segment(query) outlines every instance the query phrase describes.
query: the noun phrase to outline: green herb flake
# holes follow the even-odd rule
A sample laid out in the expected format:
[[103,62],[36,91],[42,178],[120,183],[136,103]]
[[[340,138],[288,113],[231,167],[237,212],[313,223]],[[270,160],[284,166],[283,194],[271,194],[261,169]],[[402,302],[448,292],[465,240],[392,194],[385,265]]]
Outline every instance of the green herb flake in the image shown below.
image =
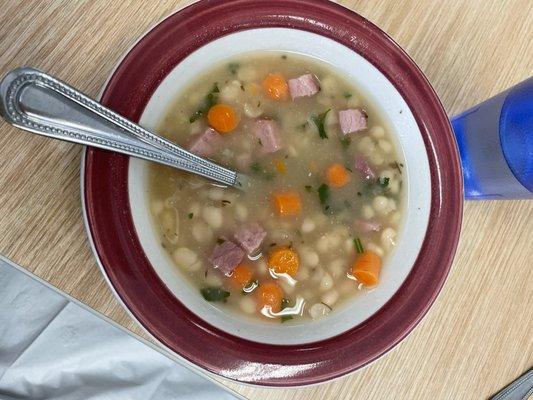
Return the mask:
[[280,57],[285,60],[287,59],[287,55],[284,54]]
[[260,138],[258,140],[258,144],[262,146],[263,146],[263,144]]
[[194,213],[189,213],[188,216],[189,219],[192,219],[194,217]]
[[359,237],[353,239],[355,248],[357,252],[357,253],[361,254],[364,253],[364,248],[360,239]]
[[238,63],[234,62],[228,64],[228,68],[229,72],[233,75],[235,75],[240,67],[240,65]]
[[328,110],[316,116],[313,116],[312,119],[318,129],[320,138],[325,139],[329,138],[328,137],[325,127],[325,120],[330,110],[329,108]]
[[245,91],[245,89],[244,85],[241,84],[240,87],[243,92]]
[[326,184],[322,184],[318,189],[318,193],[321,204],[325,205],[329,199],[330,193],[330,189],[328,185]]
[[305,185],[304,187],[307,192],[310,193],[311,193],[312,189],[312,186],[308,185]]
[[217,238],[216,242],[217,242],[218,245],[220,245],[224,243],[225,241],[225,239],[221,238]]
[[349,137],[345,137],[340,139],[340,143],[343,149],[346,150],[348,149],[351,143],[351,138]]
[[343,95],[344,98],[347,99],[351,98],[352,96],[352,94],[347,92],[344,92]]
[[254,172],[258,173],[262,171],[262,169],[259,163],[255,162],[250,165],[250,169],[253,173]]
[[226,302],[228,297],[230,296],[230,292],[224,290],[220,288],[202,288],[200,291],[205,300],[211,302],[215,302],[219,301]]
[[[281,303],[281,310],[283,310],[289,306],[291,300],[284,298]],[[284,315],[280,317],[281,321],[281,323],[283,323],[294,318],[293,317],[292,315]]]
[[192,123],[194,122],[203,116],[204,112],[203,110],[198,110],[189,118],[189,122]]
[[382,188],[386,188],[388,186],[390,179],[389,177],[382,177],[378,178],[378,183]]

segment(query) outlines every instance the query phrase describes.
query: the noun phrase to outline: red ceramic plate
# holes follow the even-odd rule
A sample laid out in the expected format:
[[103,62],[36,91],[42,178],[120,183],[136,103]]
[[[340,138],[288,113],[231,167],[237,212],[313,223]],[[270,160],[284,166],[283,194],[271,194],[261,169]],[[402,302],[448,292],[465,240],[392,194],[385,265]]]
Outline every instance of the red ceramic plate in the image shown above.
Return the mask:
[[287,386],[313,384],[341,376],[362,367],[390,350],[412,330],[425,314],[437,296],[448,273],[458,240],[462,213],[462,178],[457,150],[448,119],[433,89],[416,65],[396,43],[378,28],[360,16],[332,2],[315,0],[208,0],[194,4],[168,17],[149,32],[133,47],[114,72],[102,96],[102,103],[133,121],[138,121],[146,104],[162,79],[188,54],[215,39],[233,32],[261,27],[283,27],[309,31],[333,39],[363,56],[386,76],[402,95],[411,109],[422,134],[428,155],[432,183],[430,221],[421,251],[408,277],[393,297],[374,315],[354,328],[330,339],[303,345],[280,346],[252,342],[222,332],[192,313],[172,295],[153,270],[140,246],[132,220],[127,191],[128,157],[92,148],[86,150],[83,190],[88,231],[98,260],[111,285],[123,303],[143,327],[164,346],[195,364],[209,371],[241,382],[273,386]]

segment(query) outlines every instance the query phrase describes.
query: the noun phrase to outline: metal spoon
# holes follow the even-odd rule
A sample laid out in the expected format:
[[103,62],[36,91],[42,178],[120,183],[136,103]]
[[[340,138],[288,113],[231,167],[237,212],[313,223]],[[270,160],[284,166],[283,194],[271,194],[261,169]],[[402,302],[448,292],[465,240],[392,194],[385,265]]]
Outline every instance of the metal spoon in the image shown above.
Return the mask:
[[27,131],[53,138],[96,147],[163,164],[206,177],[221,184],[241,188],[247,186],[246,176],[218,165],[183,149],[170,141],[147,130],[112,111],[61,81],[41,71],[26,66],[9,72],[0,83],[0,112],[5,120],[12,125]]

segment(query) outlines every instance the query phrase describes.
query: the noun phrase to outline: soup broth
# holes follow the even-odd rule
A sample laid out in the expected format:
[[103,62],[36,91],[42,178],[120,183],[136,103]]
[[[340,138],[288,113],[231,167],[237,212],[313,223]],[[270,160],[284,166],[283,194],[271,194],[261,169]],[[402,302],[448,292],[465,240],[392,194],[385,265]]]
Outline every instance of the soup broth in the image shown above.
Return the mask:
[[260,320],[291,324],[324,317],[355,296],[364,296],[366,291],[379,284],[380,272],[397,241],[397,232],[402,220],[402,163],[392,135],[377,109],[351,83],[326,64],[304,56],[271,52],[263,52],[246,55],[223,63],[202,74],[177,96],[158,128],[160,134],[200,155],[246,174],[251,185],[243,190],[219,187],[202,178],[160,165],[150,165],[148,185],[152,217],[163,246],[177,268],[205,300],[222,309]]

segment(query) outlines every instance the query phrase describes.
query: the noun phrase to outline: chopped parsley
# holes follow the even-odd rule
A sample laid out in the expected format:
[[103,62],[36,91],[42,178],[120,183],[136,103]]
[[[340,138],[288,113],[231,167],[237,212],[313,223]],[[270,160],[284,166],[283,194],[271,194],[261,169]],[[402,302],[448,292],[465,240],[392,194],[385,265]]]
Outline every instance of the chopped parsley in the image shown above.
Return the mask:
[[328,185],[326,184],[322,184],[318,189],[318,193],[320,201],[322,205],[325,205],[329,199],[330,193],[330,189]]
[[330,110],[329,108],[328,110],[316,116],[313,116],[312,119],[318,129],[320,138],[325,139],[329,138],[328,137],[325,127],[325,120]]
[[344,98],[347,99],[351,98],[352,96],[352,94],[348,92],[344,92],[343,95]]
[[194,217],[194,213],[189,213],[188,216],[189,219],[192,219]]
[[233,75],[235,75],[240,67],[240,65],[238,63],[234,62],[228,64],[228,68],[229,72]]
[[341,145],[344,150],[347,150],[351,143],[351,138],[349,137],[339,138]]
[[[284,298],[281,303],[281,310],[283,310],[289,306],[291,300]],[[294,318],[290,315],[284,315],[282,316],[281,317],[281,323],[283,323]]]
[[205,300],[212,302],[223,301],[221,302],[226,302],[228,297],[230,296],[230,292],[224,290],[219,288],[202,288],[200,291]]
[[360,239],[359,237],[353,239],[355,248],[357,252],[357,253],[361,254],[364,253],[364,248]]
[[381,188],[386,188],[388,186],[390,179],[389,177],[380,177],[377,182],[379,186],[383,187]]
[[217,83],[214,84],[210,92],[206,96],[204,100],[204,106],[199,109],[188,119],[191,124],[206,114],[211,107],[216,104],[218,97],[219,89]]
[[220,245],[224,243],[225,241],[225,239],[221,238],[217,238],[216,242],[217,242],[218,245]]
[[308,185],[305,185],[305,190],[309,193],[311,193],[312,189],[312,186]]

